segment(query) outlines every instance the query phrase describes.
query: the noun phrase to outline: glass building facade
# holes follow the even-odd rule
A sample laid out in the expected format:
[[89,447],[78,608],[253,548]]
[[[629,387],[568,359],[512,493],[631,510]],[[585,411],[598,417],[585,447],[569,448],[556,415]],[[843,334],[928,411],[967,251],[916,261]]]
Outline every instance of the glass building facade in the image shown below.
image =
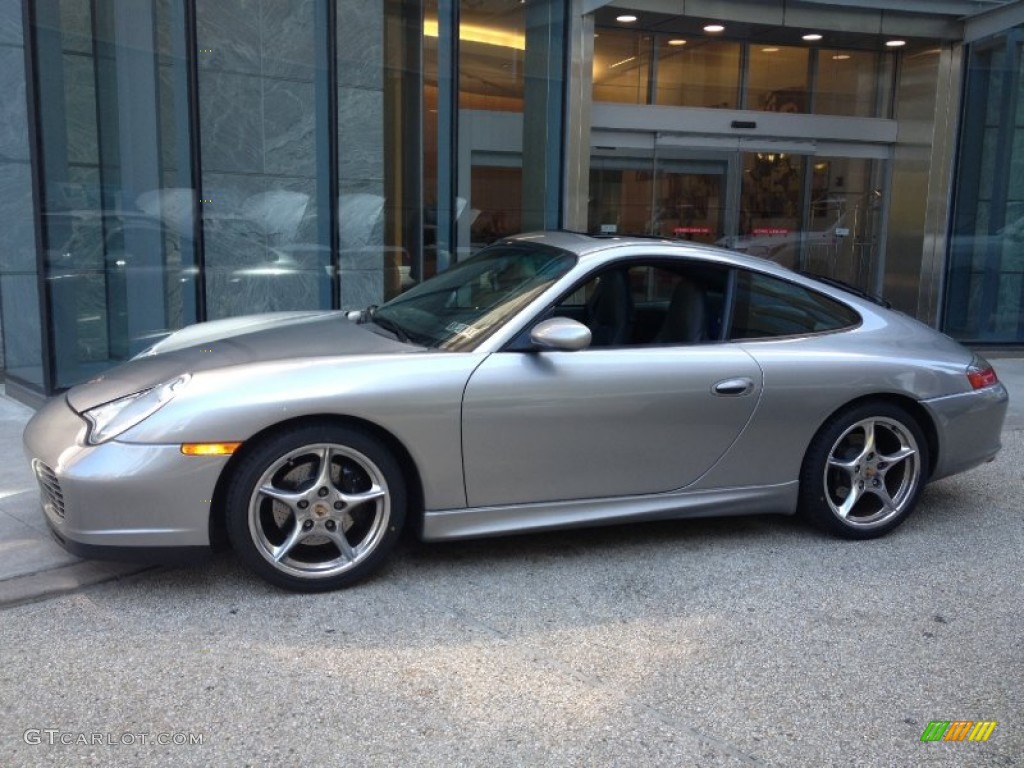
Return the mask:
[[1024,188],[1020,189],[1024,128],[1019,24],[1013,16],[974,39],[960,16],[883,9],[901,3],[800,3],[800,11],[746,2],[691,3],[645,2],[644,9],[578,0],[0,0],[0,315],[7,390],[26,399],[53,394],[135,355],[155,340],[184,325],[256,312],[356,308],[381,302],[507,234],[544,228],[653,234],[728,246],[850,282],[969,342],[1024,344]]

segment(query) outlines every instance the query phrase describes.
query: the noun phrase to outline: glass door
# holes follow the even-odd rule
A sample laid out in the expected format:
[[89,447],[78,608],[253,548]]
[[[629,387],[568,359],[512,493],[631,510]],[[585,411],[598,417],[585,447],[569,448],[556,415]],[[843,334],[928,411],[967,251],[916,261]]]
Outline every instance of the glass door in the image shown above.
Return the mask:
[[742,177],[738,235],[725,243],[735,250],[769,259],[792,268],[840,280],[866,291],[878,293],[881,270],[881,239],[885,161],[876,159],[817,155],[813,156],[764,151],[742,153]]
[[707,244],[716,243],[728,234],[726,229],[727,209],[726,199],[728,163],[724,160],[699,159],[661,155],[656,159],[654,184],[655,202],[652,233]]
[[787,152],[749,142],[738,151],[692,149],[671,144],[653,135],[603,133],[599,139],[610,144],[591,148],[588,233],[641,234],[719,245],[805,271],[841,280],[865,291],[877,293],[881,290],[884,195],[887,162],[881,158]]
[[588,227],[589,233],[655,235],[704,243],[716,243],[728,235],[731,223],[727,201],[729,159],[655,147],[650,149],[627,149],[595,148],[591,158]]

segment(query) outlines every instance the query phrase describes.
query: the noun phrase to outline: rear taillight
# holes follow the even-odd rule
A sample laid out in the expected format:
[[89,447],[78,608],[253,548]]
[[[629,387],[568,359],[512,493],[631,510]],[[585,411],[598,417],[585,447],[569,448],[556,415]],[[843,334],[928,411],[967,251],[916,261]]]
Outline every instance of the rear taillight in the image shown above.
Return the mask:
[[999,380],[994,368],[983,358],[977,356],[967,371],[967,377],[973,389],[977,390],[997,384]]

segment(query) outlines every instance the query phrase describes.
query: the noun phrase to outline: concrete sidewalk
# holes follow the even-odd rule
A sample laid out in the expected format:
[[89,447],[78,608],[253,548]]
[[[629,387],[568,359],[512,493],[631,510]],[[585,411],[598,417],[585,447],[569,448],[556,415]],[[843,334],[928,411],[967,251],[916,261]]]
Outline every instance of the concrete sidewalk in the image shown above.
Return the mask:
[[[25,424],[33,413],[31,409],[0,393],[0,529],[0,606],[32,601],[47,596],[73,591],[84,586],[114,579],[150,568],[148,564],[120,563],[81,560],[67,553],[50,538],[40,509],[38,488],[22,449],[21,436]],[[1008,430],[1024,429],[1024,356],[1001,356],[997,353],[987,353],[1010,392],[1010,410],[1004,427]]]

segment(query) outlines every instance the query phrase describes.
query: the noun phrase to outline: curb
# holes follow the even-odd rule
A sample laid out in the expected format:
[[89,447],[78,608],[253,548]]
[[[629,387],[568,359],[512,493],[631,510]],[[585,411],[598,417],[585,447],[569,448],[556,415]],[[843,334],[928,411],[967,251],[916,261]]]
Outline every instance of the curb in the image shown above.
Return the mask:
[[159,566],[112,562],[85,561],[61,567],[16,577],[0,582],[0,609],[35,602],[73,592],[83,587],[119,579],[149,570],[155,570]]

